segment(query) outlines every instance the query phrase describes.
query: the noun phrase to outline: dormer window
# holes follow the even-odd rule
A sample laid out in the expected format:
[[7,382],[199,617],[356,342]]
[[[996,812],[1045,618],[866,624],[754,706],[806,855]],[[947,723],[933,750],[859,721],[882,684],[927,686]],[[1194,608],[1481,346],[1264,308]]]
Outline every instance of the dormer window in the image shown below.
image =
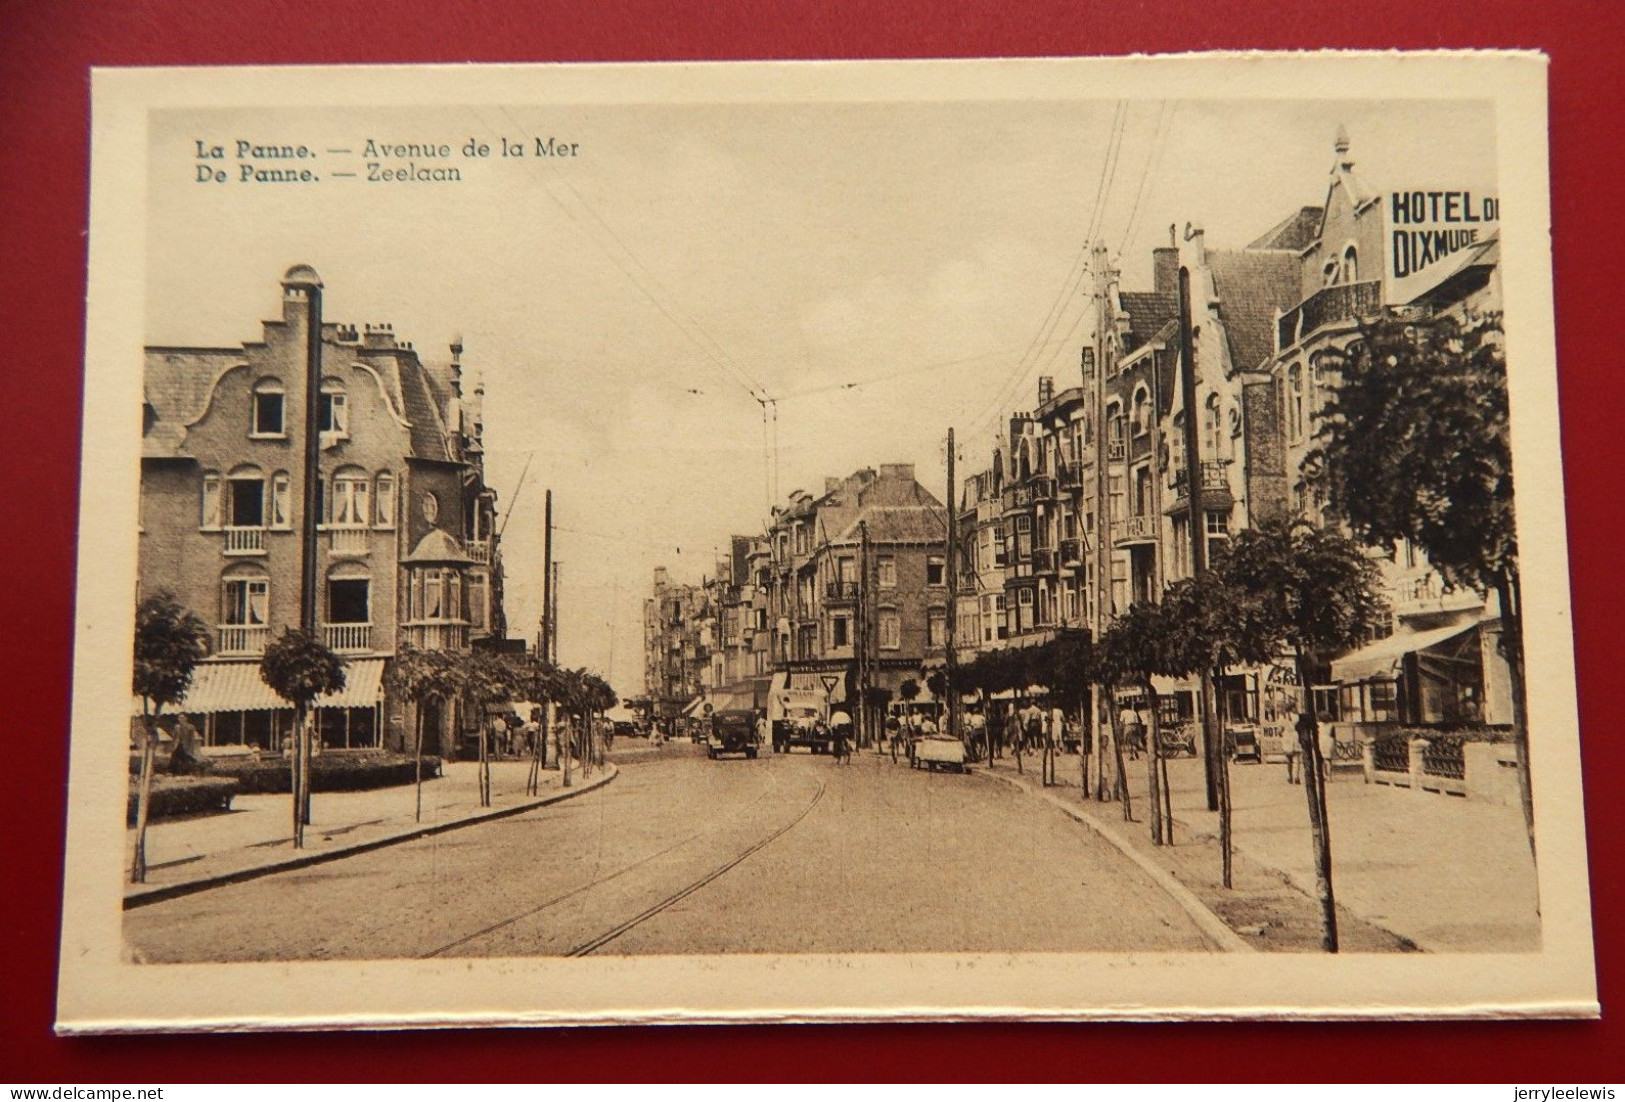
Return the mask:
[[282,384],[277,379],[267,378],[255,384],[252,396],[252,412],[251,435],[258,437],[271,437],[280,438],[285,436],[285,420],[284,416],[285,396]]

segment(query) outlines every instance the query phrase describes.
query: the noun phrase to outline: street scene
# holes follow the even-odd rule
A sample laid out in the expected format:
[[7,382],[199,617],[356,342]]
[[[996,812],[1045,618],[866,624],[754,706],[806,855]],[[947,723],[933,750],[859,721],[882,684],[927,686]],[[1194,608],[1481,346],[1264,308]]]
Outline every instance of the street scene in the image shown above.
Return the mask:
[[[195,110],[154,117],[153,169],[203,162],[189,187],[155,188],[148,296],[122,931],[128,960],[142,964],[750,954],[1538,953],[1542,950],[1521,577],[1515,520],[1493,111],[1478,103],[1121,100],[1071,103],[849,104],[444,113],[401,138],[394,114],[289,113],[276,133],[234,144],[236,115]],[[278,158],[313,161],[305,199],[280,190],[212,163]],[[489,206],[426,199],[421,187],[481,189],[500,172],[508,182]],[[254,203],[256,233],[233,220],[240,202]],[[366,180],[402,183],[363,203]]]

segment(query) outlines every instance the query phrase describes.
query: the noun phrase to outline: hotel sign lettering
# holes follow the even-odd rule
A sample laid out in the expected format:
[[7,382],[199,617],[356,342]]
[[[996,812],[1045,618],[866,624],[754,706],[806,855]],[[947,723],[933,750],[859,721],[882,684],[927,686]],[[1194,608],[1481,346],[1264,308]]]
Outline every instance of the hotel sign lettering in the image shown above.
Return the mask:
[[1499,219],[1499,198],[1470,190],[1395,190],[1384,196],[1387,231],[1385,237],[1385,279],[1388,284],[1387,301],[1401,305],[1426,292],[1460,267],[1463,253],[1475,249],[1496,235]]

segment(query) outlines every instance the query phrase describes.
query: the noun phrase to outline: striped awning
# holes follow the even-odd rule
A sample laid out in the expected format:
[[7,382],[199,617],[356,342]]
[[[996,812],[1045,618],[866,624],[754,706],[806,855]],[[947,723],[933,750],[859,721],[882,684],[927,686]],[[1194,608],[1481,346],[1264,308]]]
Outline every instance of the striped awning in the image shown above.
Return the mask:
[[[254,661],[209,662],[196,666],[188,693],[181,702],[165,709],[165,714],[287,709],[291,707],[261,680],[259,663]],[[385,658],[348,659],[345,664],[346,686],[337,693],[324,695],[315,702],[317,707],[373,707],[381,700]],[[134,700],[134,714],[141,714],[141,700]]]

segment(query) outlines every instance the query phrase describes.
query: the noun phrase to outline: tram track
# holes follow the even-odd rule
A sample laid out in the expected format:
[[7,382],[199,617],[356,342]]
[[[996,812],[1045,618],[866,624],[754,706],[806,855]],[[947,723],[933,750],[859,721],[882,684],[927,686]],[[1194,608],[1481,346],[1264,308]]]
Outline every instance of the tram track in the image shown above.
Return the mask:
[[[668,845],[529,907],[417,955],[419,960],[441,957],[600,888],[642,868],[700,839],[726,830],[773,795],[779,788],[779,779],[769,773],[767,784],[755,799],[722,821],[693,832]],[[604,944],[715,879],[801,821],[823,795],[824,786],[821,781],[813,799],[791,822],[752,846],[724,866],[685,888],[612,932],[612,936],[594,940]],[[584,955],[581,945],[564,954],[569,956]]]

